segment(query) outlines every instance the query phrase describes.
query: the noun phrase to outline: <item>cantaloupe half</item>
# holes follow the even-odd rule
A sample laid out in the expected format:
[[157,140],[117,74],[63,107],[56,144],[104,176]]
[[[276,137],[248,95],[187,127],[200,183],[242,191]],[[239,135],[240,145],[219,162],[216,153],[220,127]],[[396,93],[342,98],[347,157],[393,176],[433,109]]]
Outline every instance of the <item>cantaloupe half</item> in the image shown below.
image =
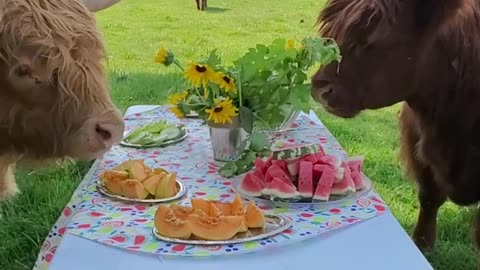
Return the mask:
[[232,210],[231,203],[218,201],[213,201],[211,202],[215,204],[215,206],[219,208],[223,215],[227,216],[232,215]]
[[239,232],[246,232],[248,231],[248,227],[246,224],[244,213],[244,206],[243,201],[239,195],[236,195],[234,199],[231,204],[231,214],[235,216],[241,216],[242,218],[242,222]]
[[185,239],[189,239],[191,236],[191,231],[188,220],[183,220],[178,217],[173,209],[167,205],[160,205],[157,210],[154,217],[154,225],[159,234],[167,237]]
[[242,224],[243,220],[242,216],[229,216],[211,217],[207,215],[200,215],[196,213],[189,215],[188,221],[192,234],[198,238],[202,239],[213,240],[225,240],[230,239],[237,234]]
[[168,174],[162,178],[162,179],[158,185],[155,193],[155,197],[158,199],[166,198],[174,196],[178,191],[176,181],[176,173],[174,172]]
[[253,201],[249,201],[249,202],[246,209],[245,216],[245,222],[248,228],[263,228],[265,225],[265,217],[261,209],[258,208]]
[[190,207],[184,206],[180,206],[176,204],[171,204],[170,207],[174,212],[177,218],[178,218],[183,221],[185,221],[187,220],[189,215],[193,213],[193,209]]
[[148,192],[140,181],[135,179],[129,179],[125,180],[120,183],[121,187],[122,195],[128,198],[137,199],[145,199],[149,194]]
[[163,177],[160,175],[155,175],[151,176],[144,181],[143,180],[143,184],[145,188],[150,194],[155,195],[159,184],[161,181]]

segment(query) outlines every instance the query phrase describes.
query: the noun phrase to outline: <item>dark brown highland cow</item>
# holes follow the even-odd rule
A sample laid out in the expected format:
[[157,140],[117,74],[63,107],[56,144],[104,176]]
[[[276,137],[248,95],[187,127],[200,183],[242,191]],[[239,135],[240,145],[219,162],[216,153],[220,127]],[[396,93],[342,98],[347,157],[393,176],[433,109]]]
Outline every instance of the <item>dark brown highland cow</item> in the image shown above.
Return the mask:
[[[320,69],[313,78],[312,96],[332,114],[345,118],[353,117],[363,110],[382,108],[404,100],[401,118],[401,151],[408,173],[418,183],[419,215],[413,237],[419,248],[425,251],[434,247],[436,236],[436,221],[438,209],[448,199],[457,204],[465,206],[477,204],[480,199],[480,2],[476,0],[330,0],[319,17],[321,36],[335,38],[341,48],[343,59],[340,64],[334,63]],[[480,215],[477,215],[475,224],[474,237],[478,247],[480,244]]]
[[124,130],[123,119],[112,103],[107,85],[104,63],[106,59],[106,54],[93,16],[80,0],[2,0],[0,4],[0,199],[13,195],[17,190],[14,178],[14,166],[18,160],[43,161],[67,158],[92,159],[100,156],[112,146],[120,141]]

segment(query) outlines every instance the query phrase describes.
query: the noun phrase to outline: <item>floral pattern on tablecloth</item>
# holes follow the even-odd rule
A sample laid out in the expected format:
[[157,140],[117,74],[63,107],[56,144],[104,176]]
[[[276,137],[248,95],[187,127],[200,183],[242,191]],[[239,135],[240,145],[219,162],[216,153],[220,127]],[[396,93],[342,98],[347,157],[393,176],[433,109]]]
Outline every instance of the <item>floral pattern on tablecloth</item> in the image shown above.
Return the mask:
[[[128,159],[144,158],[147,165],[154,167],[160,167],[177,172],[179,178],[188,188],[188,194],[177,202],[188,205],[191,197],[231,201],[236,194],[232,186],[233,179],[227,179],[218,174],[220,163],[213,161],[208,128],[202,125],[202,121],[197,119],[176,119],[165,107],[138,114],[126,116],[126,132],[139,125],[160,119],[166,119],[173,122],[180,122],[186,125],[189,135],[185,140],[180,143],[159,149],[138,149],[116,146],[103,157],[81,183],[42,246],[35,269],[47,269],[64,234],[69,233],[108,245],[135,251],[166,255],[189,256],[206,256],[238,254],[262,250],[274,246],[298,242],[328,231],[353,224],[385,213],[389,209],[374,191],[359,199],[346,201],[329,209],[316,209],[311,206],[290,209],[284,208],[270,208],[264,204],[259,206],[268,212],[288,216],[293,222],[293,226],[279,235],[262,240],[230,245],[199,246],[167,243],[156,239],[152,236],[153,220],[157,205],[141,203],[130,203],[111,199],[100,194],[96,186],[98,175],[101,171],[111,168]],[[271,133],[271,139],[301,144],[320,144],[326,153],[338,155],[345,159],[346,154],[338,143],[321,123],[315,123],[305,115],[300,115],[290,130]]]

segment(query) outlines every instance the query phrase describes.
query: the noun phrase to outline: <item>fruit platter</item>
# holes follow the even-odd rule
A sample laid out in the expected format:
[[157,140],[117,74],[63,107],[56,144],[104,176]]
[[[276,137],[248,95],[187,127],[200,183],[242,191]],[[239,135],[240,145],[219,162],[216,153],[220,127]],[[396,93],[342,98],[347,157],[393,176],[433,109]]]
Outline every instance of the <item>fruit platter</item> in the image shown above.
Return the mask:
[[210,245],[238,243],[251,241],[268,237],[278,234],[289,228],[292,224],[290,219],[282,216],[265,214],[251,199],[245,207],[241,197],[237,195],[232,202],[226,202],[193,198],[191,200],[191,206],[180,206],[176,204],[163,204],[158,207],[154,217],[154,223],[153,234],[159,240],[177,243],[190,244]]
[[98,188],[101,193],[107,196],[121,200],[127,201],[153,203],[164,202],[175,200],[185,195],[187,191],[187,187],[177,180],[176,172],[169,172],[161,168],[152,169],[145,164],[143,160],[129,160],[110,170],[105,170],[99,176]]
[[133,130],[127,134],[121,143],[121,145],[129,147],[142,148],[160,147],[168,145],[179,142],[183,140],[187,137],[187,132],[184,125],[178,124],[171,124],[164,120],[162,120],[153,123],[141,126]]
[[271,155],[263,158],[257,157],[253,169],[237,177],[234,182],[234,187],[238,193],[249,198],[269,204],[279,204],[284,203],[305,205],[306,204],[324,205],[337,204],[342,201],[362,196],[372,189],[371,181],[362,173],[363,156],[353,156],[344,160],[334,155],[326,155],[320,145],[297,145],[285,143],[273,151]]

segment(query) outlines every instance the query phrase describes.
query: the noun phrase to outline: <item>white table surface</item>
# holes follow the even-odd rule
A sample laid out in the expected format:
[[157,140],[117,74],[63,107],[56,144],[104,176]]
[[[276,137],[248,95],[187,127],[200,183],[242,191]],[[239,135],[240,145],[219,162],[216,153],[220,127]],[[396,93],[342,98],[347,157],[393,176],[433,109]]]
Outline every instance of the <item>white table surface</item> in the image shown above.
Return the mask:
[[[172,270],[230,270],[259,269],[263,270],[300,269],[324,269],[345,270],[349,269],[362,270],[418,270],[433,269],[391,213],[387,212],[383,215],[345,228],[341,228],[295,244],[287,245],[266,251],[230,256],[197,258],[191,257],[169,257],[139,253],[135,253],[108,246],[66,233],[58,249],[48,270],[157,270],[161,269]],[[128,109],[126,114],[137,113],[155,108],[155,106],[133,106]],[[319,119],[313,112],[309,115],[314,121]]]

